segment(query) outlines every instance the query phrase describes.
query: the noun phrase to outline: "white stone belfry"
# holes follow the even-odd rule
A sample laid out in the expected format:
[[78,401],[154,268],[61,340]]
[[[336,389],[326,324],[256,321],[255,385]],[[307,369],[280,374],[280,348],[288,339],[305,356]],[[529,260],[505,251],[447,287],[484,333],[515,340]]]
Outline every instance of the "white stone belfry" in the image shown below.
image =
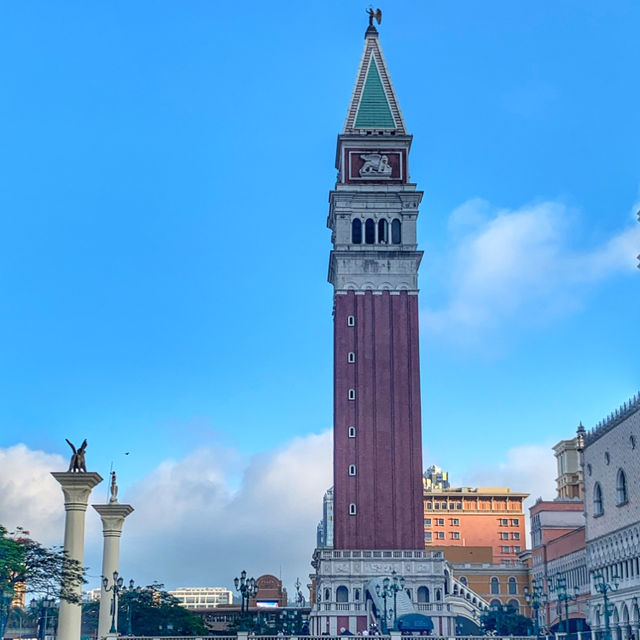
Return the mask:
[[[53,477],[61,484],[64,496],[66,516],[65,522],[64,549],[68,557],[83,565],[84,557],[85,515],[91,490],[102,481],[102,477],[96,472],[52,472]],[[79,640],[81,636],[81,605],[72,603],[62,600],[60,604],[57,640]],[[77,585],[77,593],[80,598],[82,586]]]
[[[125,518],[134,511],[133,507],[127,504],[119,504],[117,500],[117,489],[115,472],[111,472],[111,496],[108,504],[92,505],[101,517],[103,528],[104,545],[103,549],[102,578],[106,577],[108,581],[108,587],[113,587],[113,576],[115,571],[119,572],[120,539]],[[101,591],[98,626],[98,639],[107,638],[110,634],[112,619],[111,601],[113,596],[113,591],[106,591],[103,583],[101,583]],[[117,599],[114,603],[115,607],[115,618],[117,621]]]

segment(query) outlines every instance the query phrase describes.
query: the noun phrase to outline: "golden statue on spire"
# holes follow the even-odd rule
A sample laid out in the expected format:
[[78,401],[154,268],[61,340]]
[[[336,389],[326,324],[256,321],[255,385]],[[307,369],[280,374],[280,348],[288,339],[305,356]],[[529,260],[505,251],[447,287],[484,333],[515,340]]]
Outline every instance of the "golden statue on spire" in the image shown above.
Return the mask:
[[369,16],[369,27],[373,27],[373,20],[375,19],[379,25],[381,23],[382,13],[381,9],[379,8],[374,11],[372,6],[365,10]]

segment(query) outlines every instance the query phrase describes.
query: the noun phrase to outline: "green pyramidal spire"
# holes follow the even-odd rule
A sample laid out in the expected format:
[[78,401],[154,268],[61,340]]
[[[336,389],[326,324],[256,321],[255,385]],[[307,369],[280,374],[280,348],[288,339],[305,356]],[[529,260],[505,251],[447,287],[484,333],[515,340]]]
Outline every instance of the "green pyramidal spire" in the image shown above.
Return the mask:
[[370,59],[369,68],[359,104],[354,127],[358,129],[365,129],[369,128],[378,129],[395,129],[396,126],[375,60],[372,55]]
[[395,131],[401,134],[406,134],[406,129],[378,40],[378,33],[374,26],[370,26],[365,35],[365,45],[356,80],[344,129],[344,133],[362,132],[366,130],[376,130]]

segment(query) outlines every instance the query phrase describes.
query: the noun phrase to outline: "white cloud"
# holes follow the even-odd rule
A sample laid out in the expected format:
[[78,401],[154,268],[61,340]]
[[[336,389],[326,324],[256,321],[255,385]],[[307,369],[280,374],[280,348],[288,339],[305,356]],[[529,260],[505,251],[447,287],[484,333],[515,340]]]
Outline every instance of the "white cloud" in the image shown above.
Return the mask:
[[545,500],[551,500],[555,498],[556,494],[555,478],[557,474],[556,460],[553,454],[551,442],[544,444],[532,444],[513,447],[506,451],[503,459],[496,464],[479,466],[466,472],[463,476],[463,484],[467,486],[476,486],[507,487],[516,492],[530,493],[524,504],[526,528],[529,548],[530,547],[528,510],[540,496]]
[[427,331],[440,334],[467,335],[497,327],[517,314],[534,322],[542,322],[580,307],[590,287],[616,274],[633,272],[637,263],[636,257],[640,249],[640,227],[635,221],[597,246],[584,249],[572,248],[576,214],[563,204],[555,202],[545,202],[512,210],[496,210],[483,199],[473,199],[458,207],[450,216],[449,227],[455,246],[449,257],[450,268],[443,271],[449,279],[445,285],[449,293],[449,299],[442,309],[422,309],[422,326]]
[[[257,455],[246,461],[240,486],[236,487],[231,464],[242,464],[240,454],[221,448],[201,448],[183,459],[165,461],[128,490],[120,490],[120,502],[130,502],[135,510],[125,521],[121,543],[121,572],[126,579],[134,578],[139,585],[158,580],[169,586],[228,585],[243,568],[256,577],[264,573],[282,574],[285,584],[292,585],[298,576],[304,584],[310,571],[311,555],[315,546],[316,526],[321,516],[323,492],[332,484],[332,461],[331,432],[294,439],[277,450]],[[64,510],[61,490],[49,470],[66,468],[66,461],[59,456],[30,450],[22,444],[0,450],[0,522],[11,528],[20,525],[30,530],[33,537],[47,544],[62,544]],[[97,586],[101,567],[102,539],[98,515],[89,507],[86,518],[85,564],[89,566],[90,587]],[[101,501],[103,496],[93,493],[91,503]]]
[[0,522],[10,530],[20,525],[30,532],[31,536],[46,544],[60,544],[64,523],[64,511],[62,493],[59,485],[51,475],[52,470],[67,469],[67,462],[61,456],[28,449],[24,444],[18,444],[8,448],[0,449]]
[[127,530],[123,538],[122,565],[140,583],[157,579],[173,586],[210,585],[228,585],[243,568],[256,577],[264,573],[282,574],[285,583],[291,585],[298,575],[304,583],[310,570],[311,555],[315,544],[316,527],[321,515],[322,494],[332,483],[331,442],[330,432],[293,439],[284,448],[252,457],[245,468],[240,488],[232,491],[224,470],[225,451],[212,449],[200,449],[183,460],[165,462],[128,492],[127,498],[136,509],[126,524]]

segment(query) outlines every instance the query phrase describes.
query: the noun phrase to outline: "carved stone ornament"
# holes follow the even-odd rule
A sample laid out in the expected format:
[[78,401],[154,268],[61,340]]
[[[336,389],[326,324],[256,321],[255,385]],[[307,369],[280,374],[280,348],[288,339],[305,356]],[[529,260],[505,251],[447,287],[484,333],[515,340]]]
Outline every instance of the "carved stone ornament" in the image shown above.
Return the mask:
[[388,156],[378,153],[361,154],[360,157],[364,162],[363,166],[360,168],[359,173],[361,177],[391,177],[392,171]]
[[340,562],[342,563],[336,563],[335,568],[335,573],[338,573],[345,574],[349,573],[349,564],[345,562]]

